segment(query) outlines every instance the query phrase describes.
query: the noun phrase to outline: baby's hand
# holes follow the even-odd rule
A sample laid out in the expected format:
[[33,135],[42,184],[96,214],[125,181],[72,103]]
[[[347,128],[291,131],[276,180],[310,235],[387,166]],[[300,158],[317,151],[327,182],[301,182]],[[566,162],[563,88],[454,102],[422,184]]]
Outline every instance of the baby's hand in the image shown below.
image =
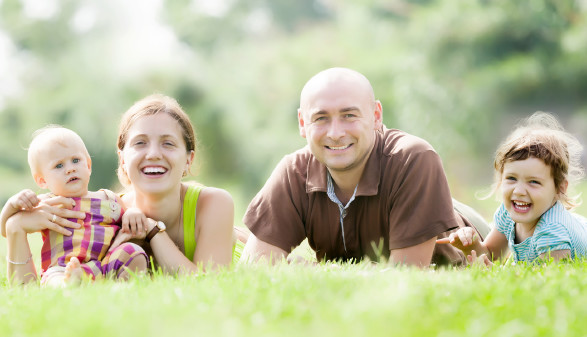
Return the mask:
[[147,219],[140,209],[136,208],[129,208],[124,212],[122,219],[122,233],[131,233],[133,237],[139,236],[143,236],[147,229]]
[[38,205],[40,201],[35,192],[29,189],[25,189],[16,194],[9,199],[8,202],[14,210],[31,210]]
[[450,234],[449,237],[440,239],[435,242],[441,244],[450,244],[456,248],[466,251],[471,249],[470,245],[471,246],[479,239],[477,234],[474,228],[470,227],[463,227],[457,231]]

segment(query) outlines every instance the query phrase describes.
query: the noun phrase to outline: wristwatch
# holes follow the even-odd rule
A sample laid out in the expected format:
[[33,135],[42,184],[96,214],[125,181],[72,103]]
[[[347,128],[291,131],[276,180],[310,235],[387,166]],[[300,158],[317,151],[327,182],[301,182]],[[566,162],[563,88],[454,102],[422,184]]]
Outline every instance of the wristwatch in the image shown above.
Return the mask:
[[167,229],[166,228],[165,224],[161,221],[157,221],[156,224],[157,225],[153,227],[147,235],[145,239],[146,242],[150,242],[152,238],[156,235],[161,232],[163,232]]

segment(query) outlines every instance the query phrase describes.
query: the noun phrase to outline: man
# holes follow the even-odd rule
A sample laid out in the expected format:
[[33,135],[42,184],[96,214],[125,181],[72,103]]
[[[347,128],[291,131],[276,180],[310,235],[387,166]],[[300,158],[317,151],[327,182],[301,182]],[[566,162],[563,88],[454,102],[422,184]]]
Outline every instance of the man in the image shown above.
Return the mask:
[[423,267],[433,262],[464,263],[464,257],[461,252],[447,245],[435,247],[436,238],[453,229],[471,224],[453,208],[448,185],[439,156],[426,141],[398,130],[387,130],[382,122],[382,105],[375,98],[373,90],[367,78],[355,71],[343,68],[332,68],[318,73],[307,82],[302,91],[298,116],[300,135],[307,139],[308,145],[282,159],[263,188],[251,202],[243,220],[252,232],[247,241],[243,254],[244,259],[268,258],[274,260],[285,257],[306,238],[319,260],[359,260],[365,257],[376,259],[383,257],[392,262]]

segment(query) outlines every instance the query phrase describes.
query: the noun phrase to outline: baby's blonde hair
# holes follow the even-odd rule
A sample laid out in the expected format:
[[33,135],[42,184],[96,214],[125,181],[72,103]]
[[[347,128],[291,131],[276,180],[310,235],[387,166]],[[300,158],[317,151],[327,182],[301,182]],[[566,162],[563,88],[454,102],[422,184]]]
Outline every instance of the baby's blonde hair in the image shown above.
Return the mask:
[[38,159],[41,152],[49,147],[54,145],[55,143],[64,145],[68,143],[72,140],[79,141],[83,148],[88,159],[91,157],[82,139],[78,134],[71,130],[56,124],[50,124],[37,130],[33,133],[31,142],[28,148],[28,163],[33,177],[40,173],[39,170],[39,164]]
[[582,179],[584,175],[584,170],[580,161],[583,148],[577,138],[565,131],[555,117],[548,113],[539,111],[523,121],[506,139],[497,149],[494,162],[495,174],[494,192],[500,187],[504,165],[508,162],[523,160],[531,157],[539,159],[550,167],[556,190],[559,194],[559,199],[567,209],[571,209],[580,204],[577,196],[569,196],[562,187],[566,180],[569,188]]

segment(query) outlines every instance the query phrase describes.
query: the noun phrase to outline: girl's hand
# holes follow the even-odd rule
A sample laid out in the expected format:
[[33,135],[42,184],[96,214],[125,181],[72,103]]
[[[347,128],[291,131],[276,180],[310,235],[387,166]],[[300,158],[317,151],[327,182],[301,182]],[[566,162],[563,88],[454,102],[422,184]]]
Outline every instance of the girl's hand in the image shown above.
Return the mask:
[[463,251],[468,251],[474,243],[479,240],[479,238],[475,229],[471,227],[464,227],[452,233],[446,238],[439,239],[435,242],[438,244],[450,244],[455,247]]
[[470,265],[479,265],[479,266],[491,268],[494,265],[486,254],[482,254],[482,255],[477,257],[477,254],[475,250],[472,250],[470,255],[467,255],[467,260]]
[[45,229],[49,229],[67,236],[72,234],[65,228],[72,228],[76,229],[82,226],[79,224],[66,219],[71,218],[84,219],[86,215],[82,212],[69,210],[76,204],[71,198],[57,197],[52,197],[41,202],[31,210],[18,212],[8,219],[7,224],[7,230],[17,231],[20,230],[26,233],[31,233],[38,232]]
[[124,212],[122,219],[122,226],[121,233],[130,233],[133,238],[137,238],[146,235],[147,225],[147,218],[141,210],[137,208],[129,208]]
[[15,210],[31,210],[38,205],[40,201],[35,192],[29,189],[26,189],[21,191],[12,197],[8,200],[8,204]]

